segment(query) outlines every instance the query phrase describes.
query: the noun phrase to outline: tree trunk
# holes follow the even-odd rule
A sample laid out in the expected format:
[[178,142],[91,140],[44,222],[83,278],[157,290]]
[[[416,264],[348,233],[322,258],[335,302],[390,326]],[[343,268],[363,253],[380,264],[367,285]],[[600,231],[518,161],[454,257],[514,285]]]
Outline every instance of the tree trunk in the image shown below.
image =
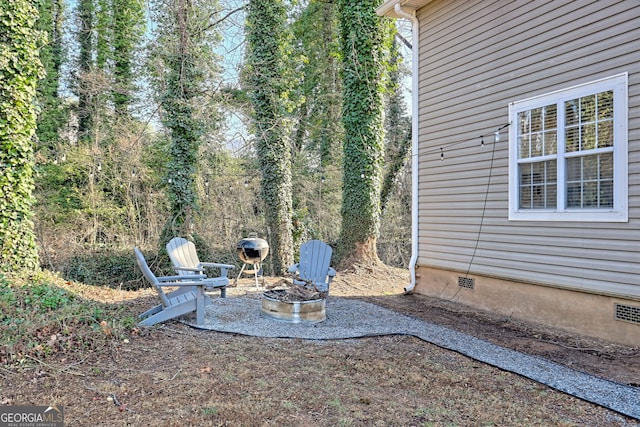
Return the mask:
[[4,3],[0,9],[0,32],[3,36],[3,58],[2,77],[0,81],[0,159],[0,270],[25,271],[32,272],[39,269],[39,262],[32,219],[34,151],[32,138],[36,125],[36,113],[34,100],[38,80],[43,70],[38,51],[44,40],[43,34],[35,29],[38,14],[33,2],[22,0],[14,0]]
[[347,264],[379,262],[375,246],[380,226],[380,191],[384,161],[383,94],[383,85],[382,81],[383,69],[382,51],[383,29],[380,18],[375,14],[375,8],[379,2],[374,0],[364,0],[356,2],[348,0],[340,0],[338,4],[342,38],[343,82],[344,91],[343,102],[343,125],[345,133],[344,141],[342,226],[338,251],[338,257],[341,267],[347,267]]
[[289,265],[293,263],[291,150],[290,131],[287,121],[287,76],[290,72],[286,65],[287,21],[286,8],[281,0],[251,0],[247,12],[247,64],[249,92],[253,110],[253,124],[257,139],[257,153],[262,175],[262,195],[265,206],[267,227],[269,232],[271,254],[274,273],[278,275],[284,274]]

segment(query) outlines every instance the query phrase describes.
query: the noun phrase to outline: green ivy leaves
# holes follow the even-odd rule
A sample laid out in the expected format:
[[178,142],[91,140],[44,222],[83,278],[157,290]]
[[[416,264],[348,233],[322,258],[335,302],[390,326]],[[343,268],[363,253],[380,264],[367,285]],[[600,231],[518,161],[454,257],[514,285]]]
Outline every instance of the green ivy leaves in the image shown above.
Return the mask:
[[33,3],[25,0],[0,0],[0,32],[3,36],[3,42],[0,46],[0,115],[0,165],[0,201],[0,264],[3,270],[16,271],[26,269],[33,270],[38,268],[38,256],[32,222],[33,156],[33,143],[31,139],[36,127],[36,109],[33,101],[35,96],[38,79],[42,76],[43,69],[37,51],[44,41],[44,34],[36,30],[35,26],[38,15]]
[[344,93],[343,108],[343,123],[345,131],[344,151],[343,193],[341,245],[341,252],[345,255],[349,254],[357,244],[369,241],[376,238],[379,232],[380,210],[380,191],[384,149],[383,104],[384,87],[382,78],[384,66],[383,55],[383,27],[381,19],[375,15],[375,8],[379,2],[372,0],[353,1],[339,0],[338,5],[341,25]]

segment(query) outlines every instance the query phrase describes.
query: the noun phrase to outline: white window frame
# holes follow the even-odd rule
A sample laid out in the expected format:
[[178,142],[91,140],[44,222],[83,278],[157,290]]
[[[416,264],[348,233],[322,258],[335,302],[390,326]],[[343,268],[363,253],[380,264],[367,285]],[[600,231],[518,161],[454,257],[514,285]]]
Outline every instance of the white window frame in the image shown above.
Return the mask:
[[[511,125],[509,131],[509,220],[518,221],[562,221],[603,222],[628,222],[628,73],[622,73],[617,75],[534,97],[514,102],[509,105],[509,120]],[[566,188],[564,117],[564,102],[570,100],[610,90],[613,91],[614,120],[613,153],[613,208],[564,208]],[[518,113],[549,105],[558,104],[557,113],[557,209],[519,209],[519,187],[517,125]]]

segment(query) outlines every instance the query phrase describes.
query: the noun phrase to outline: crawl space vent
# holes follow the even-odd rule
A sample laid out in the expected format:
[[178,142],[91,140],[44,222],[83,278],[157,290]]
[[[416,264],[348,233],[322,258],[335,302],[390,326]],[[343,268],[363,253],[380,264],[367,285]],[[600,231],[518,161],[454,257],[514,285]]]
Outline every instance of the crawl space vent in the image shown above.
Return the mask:
[[615,319],[629,322],[637,324],[640,324],[640,307],[619,304],[615,303]]
[[475,285],[475,279],[467,277],[463,277],[459,276],[458,279],[458,286],[461,287],[470,289],[474,289]]

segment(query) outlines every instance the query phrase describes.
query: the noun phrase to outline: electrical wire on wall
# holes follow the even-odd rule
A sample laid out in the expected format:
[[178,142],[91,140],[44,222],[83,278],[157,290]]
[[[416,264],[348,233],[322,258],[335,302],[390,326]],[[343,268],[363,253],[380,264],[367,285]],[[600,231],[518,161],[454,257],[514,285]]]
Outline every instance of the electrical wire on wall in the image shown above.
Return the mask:
[[[473,251],[466,270],[464,278],[468,278],[471,269],[476,255],[480,240],[485,217],[493,170],[496,146],[500,139],[500,131],[508,127],[511,123],[506,123],[494,132],[480,136],[482,148],[485,144],[485,137],[493,136],[494,138],[492,146],[492,150],[486,187],[480,222],[474,245]],[[445,157],[444,154],[444,147],[448,148],[468,141],[458,141],[439,148],[440,156],[440,160],[443,161]],[[450,299],[451,301],[455,300],[462,287],[458,286],[457,290]],[[431,153],[438,152],[438,150],[432,150]]]
[[[480,222],[476,239],[474,247],[465,276],[465,278],[468,277],[469,273],[475,257],[477,251],[484,222],[489,193],[490,188],[494,162],[495,156],[495,148],[500,139],[500,131],[505,128],[509,126],[509,122],[501,127],[495,132],[494,137],[494,142],[492,148],[492,152],[489,169],[489,174],[485,194]],[[484,138],[482,138],[483,144],[484,142]]]

